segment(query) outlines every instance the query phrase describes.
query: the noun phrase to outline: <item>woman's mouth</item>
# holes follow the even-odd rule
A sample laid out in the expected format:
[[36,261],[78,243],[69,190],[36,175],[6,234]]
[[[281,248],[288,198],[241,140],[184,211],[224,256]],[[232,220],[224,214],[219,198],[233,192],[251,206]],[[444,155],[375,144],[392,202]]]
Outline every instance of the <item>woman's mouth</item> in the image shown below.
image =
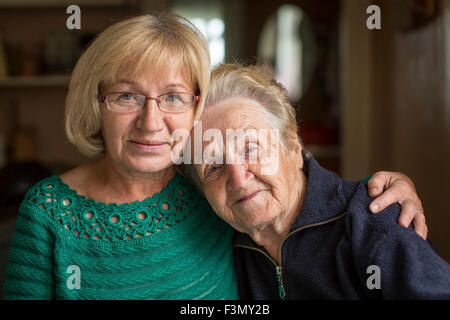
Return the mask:
[[245,196],[236,201],[235,204],[237,204],[242,203],[251,199],[255,197],[259,192],[263,191],[264,190],[260,190],[256,191]]
[[134,146],[140,150],[145,151],[157,151],[168,145],[168,143],[163,141],[146,141],[134,140],[130,140],[130,143]]

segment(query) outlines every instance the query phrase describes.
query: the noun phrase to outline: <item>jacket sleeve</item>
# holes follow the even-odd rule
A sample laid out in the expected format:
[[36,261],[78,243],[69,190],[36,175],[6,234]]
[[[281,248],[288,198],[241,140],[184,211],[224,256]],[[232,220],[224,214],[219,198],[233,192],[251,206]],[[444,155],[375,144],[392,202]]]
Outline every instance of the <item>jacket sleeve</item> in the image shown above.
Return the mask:
[[426,240],[424,240],[412,230],[396,225],[384,237],[379,240],[377,248],[373,257],[373,265],[378,266],[381,279],[381,294],[383,299],[450,299],[450,265],[439,256]]
[[30,204],[22,203],[17,220],[15,232],[12,241],[12,245],[9,254],[9,260],[6,272],[6,277],[4,285],[4,299],[18,300],[21,299],[54,299],[54,293],[53,258],[52,256],[54,239],[53,233],[46,225],[46,220],[37,211],[40,209]]

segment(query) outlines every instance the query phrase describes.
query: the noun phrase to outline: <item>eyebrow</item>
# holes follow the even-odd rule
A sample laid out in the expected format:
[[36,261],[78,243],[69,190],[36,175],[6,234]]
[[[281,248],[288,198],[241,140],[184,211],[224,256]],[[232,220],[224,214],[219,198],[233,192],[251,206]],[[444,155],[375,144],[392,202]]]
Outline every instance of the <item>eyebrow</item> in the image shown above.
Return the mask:
[[[142,88],[138,83],[132,80],[125,79],[121,79],[111,85],[114,86],[120,84],[128,84],[133,86],[137,89],[141,90]],[[183,83],[173,82],[175,83],[170,83],[164,86],[163,88],[168,90],[172,90],[180,88],[187,91],[188,89]]]
[[167,85],[164,87],[168,89],[175,88],[181,88],[185,90],[189,90],[188,89],[184,84],[180,83],[171,83]]

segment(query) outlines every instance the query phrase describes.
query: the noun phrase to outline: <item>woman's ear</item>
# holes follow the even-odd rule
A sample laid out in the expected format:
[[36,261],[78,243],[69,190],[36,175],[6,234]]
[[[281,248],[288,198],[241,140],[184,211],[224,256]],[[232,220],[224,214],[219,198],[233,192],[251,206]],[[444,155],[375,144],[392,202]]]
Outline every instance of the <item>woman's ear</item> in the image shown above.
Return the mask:
[[297,128],[289,128],[287,134],[288,141],[288,145],[287,147],[290,152],[292,152],[294,157],[300,161],[303,162],[302,151],[303,150],[299,135],[298,136]]

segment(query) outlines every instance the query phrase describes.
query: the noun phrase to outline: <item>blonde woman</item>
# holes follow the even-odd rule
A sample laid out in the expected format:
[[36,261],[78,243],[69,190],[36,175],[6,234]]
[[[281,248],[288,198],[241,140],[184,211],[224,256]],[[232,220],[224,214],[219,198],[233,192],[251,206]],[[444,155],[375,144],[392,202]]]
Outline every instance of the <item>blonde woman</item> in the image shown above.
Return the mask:
[[[137,16],[114,24],[99,35],[80,58],[73,72],[66,103],[66,132],[69,140],[78,147],[80,152],[93,158],[91,161],[59,176],[48,177],[30,189],[21,205],[9,261],[4,291],[6,299],[237,299],[238,295],[232,248],[232,229],[216,216],[207,202],[175,169],[173,162],[173,151],[182,149],[185,140],[173,138],[174,131],[180,129],[191,130],[194,121],[201,115],[209,82],[209,56],[204,39],[195,27],[182,17],[170,14]],[[393,185],[392,190],[410,198],[416,196],[412,185]],[[409,223],[413,216],[406,214]],[[420,209],[420,200],[415,207]]]

